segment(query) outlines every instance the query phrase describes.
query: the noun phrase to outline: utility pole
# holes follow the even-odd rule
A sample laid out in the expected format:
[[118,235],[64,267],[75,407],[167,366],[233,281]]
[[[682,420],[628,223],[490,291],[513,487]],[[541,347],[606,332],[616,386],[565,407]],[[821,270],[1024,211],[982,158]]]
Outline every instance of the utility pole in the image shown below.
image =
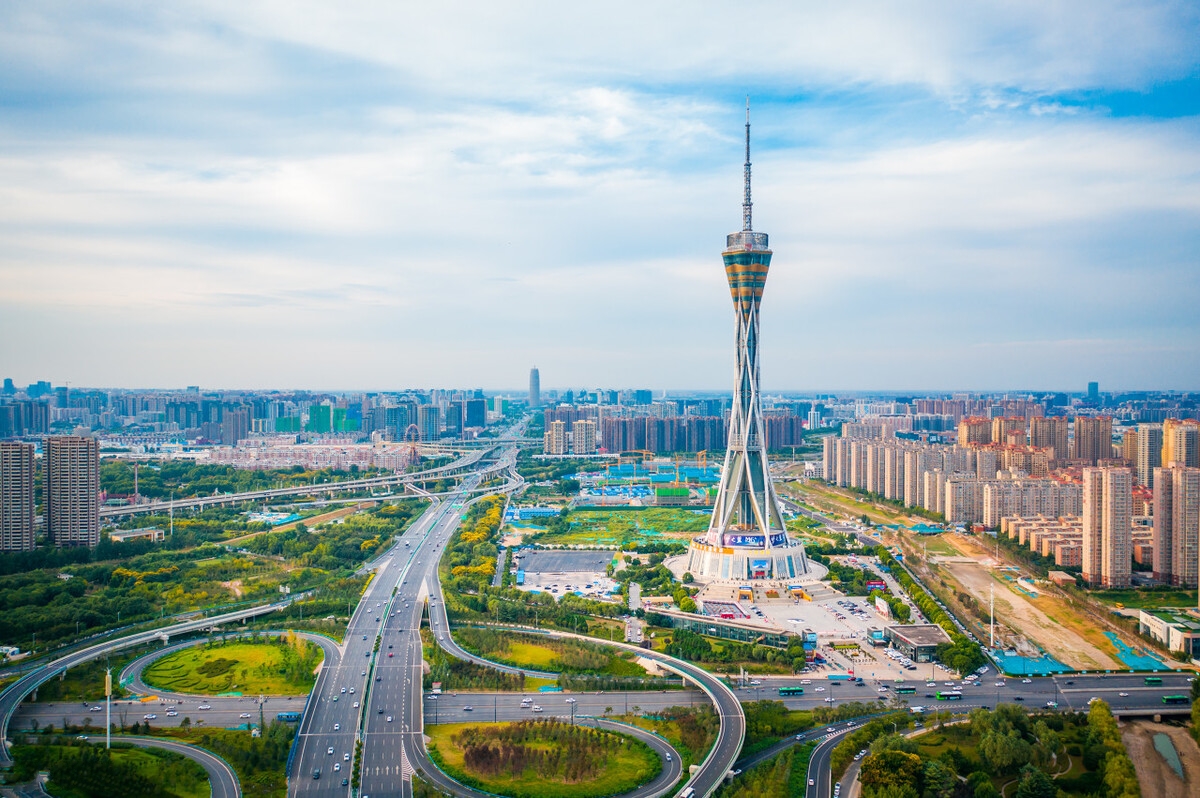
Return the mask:
[[105,681],[106,703],[106,749],[110,749],[111,745],[111,703],[112,687],[111,668],[107,668]]
[[990,647],[994,649],[995,647],[995,627],[994,604],[994,582],[989,584],[990,605],[989,609],[990,629]]

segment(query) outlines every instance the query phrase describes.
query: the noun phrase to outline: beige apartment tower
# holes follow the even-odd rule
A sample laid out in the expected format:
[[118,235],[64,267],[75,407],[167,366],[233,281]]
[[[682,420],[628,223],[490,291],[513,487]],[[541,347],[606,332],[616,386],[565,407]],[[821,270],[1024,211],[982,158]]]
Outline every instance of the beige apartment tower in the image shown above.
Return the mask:
[[594,421],[584,419],[573,422],[572,427],[572,445],[574,453],[578,455],[590,455],[596,453],[596,425]]
[[1133,472],[1127,468],[1090,468],[1083,471],[1083,576],[1089,583],[1107,588],[1126,587],[1131,584],[1132,562],[1132,506]]
[[1096,464],[1098,460],[1111,458],[1113,454],[1112,439],[1112,418],[1105,416],[1075,418],[1073,459],[1086,460],[1091,464]]
[[32,551],[35,547],[34,514],[35,507],[34,445],[17,442],[0,442],[0,551]]
[[99,512],[99,447],[96,438],[73,436],[52,436],[45,439],[43,466],[45,520],[49,541],[58,547],[75,546],[95,547],[99,542],[100,531]]
[[1069,438],[1069,426],[1066,417],[1032,417],[1030,421],[1029,433],[1030,445],[1037,448],[1053,449],[1052,459],[1063,460],[1067,459],[1070,453],[1068,444]]
[[1163,433],[1161,465],[1168,467],[1175,466],[1200,467],[1200,421],[1193,419],[1180,420],[1168,419],[1163,424]]
[[1154,468],[1154,578],[1177,587],[1194,588],[1200,585],[1200,468]]
[[564,455],[568,453],[568,441],[565,421],[555,420],[546,426],[546,430],[544,434],[544,454],[551,455]]

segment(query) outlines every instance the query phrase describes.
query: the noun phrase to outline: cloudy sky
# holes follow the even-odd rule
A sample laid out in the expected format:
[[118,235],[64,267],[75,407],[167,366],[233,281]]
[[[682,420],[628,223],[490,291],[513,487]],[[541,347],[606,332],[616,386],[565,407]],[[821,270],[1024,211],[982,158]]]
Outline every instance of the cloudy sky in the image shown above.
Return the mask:
[[753,100],[755,228],[770,233],[775,255],[763,305],[763,386],[771,390],[1059,389],[1200,388],[1200,6],[1192,2],[796,3],[539,2],[66,2],[0,5],[0,376],[78,385],[386,389],[414,386],[520,387],[535,363],[546,387],[726,388],[733,376],[733,317],[720,259],[725,234],[740,228],[744,97]]

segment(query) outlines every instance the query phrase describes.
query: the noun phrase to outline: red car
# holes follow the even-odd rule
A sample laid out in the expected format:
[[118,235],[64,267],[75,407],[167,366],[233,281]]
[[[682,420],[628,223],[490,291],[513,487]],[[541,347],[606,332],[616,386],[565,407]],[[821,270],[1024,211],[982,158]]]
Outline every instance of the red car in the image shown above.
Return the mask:
[[389,652],[388,655],[389,659],[390,658],[394,656],[394,653],[393,652]]

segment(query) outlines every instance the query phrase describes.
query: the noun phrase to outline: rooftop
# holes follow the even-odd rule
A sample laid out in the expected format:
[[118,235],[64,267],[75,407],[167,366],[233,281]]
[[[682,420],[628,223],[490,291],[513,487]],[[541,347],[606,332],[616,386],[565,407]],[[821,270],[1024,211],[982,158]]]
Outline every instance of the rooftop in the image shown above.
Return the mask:
[[928,646],[951,642],[949,636],[940,626],[933,624],[914,624],[912,625],[895,625],[887,627],[887,631],[894,637],[916,646]]

